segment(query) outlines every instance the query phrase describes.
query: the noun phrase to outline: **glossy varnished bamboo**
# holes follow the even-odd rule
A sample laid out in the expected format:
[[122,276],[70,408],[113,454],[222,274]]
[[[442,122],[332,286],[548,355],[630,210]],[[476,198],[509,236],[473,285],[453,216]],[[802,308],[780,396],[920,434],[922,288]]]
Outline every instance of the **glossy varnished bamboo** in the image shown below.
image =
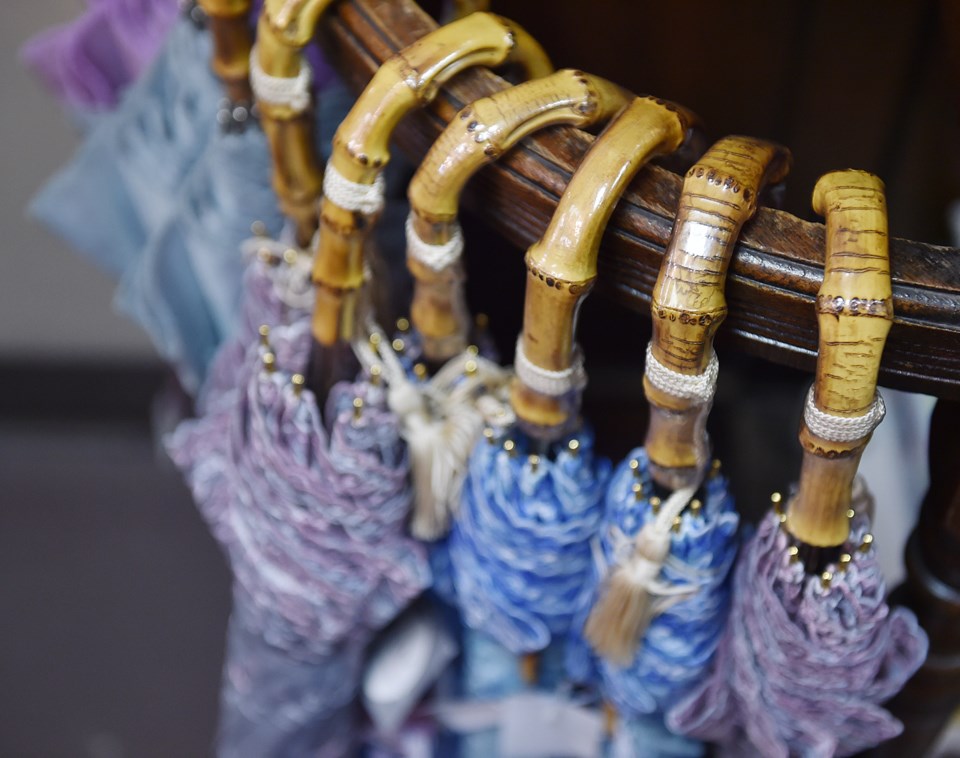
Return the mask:
[[249,80],[249,59],[253,41],[253,34],[249,25],[249,16],[252,4],[250,0],[199,0],[199,4],[207,17],[214,50],[211,65],[213,70],[223,83],[227,95],[233,103],[252,103],[252,96]]
[[[524,354],[531,363],[546,371],[559,372],[569,369],[574,361],[576,317],[581,304],[592,288],[597,275],[597,260],[602,234],[625,187],[640,168],[655,156],[672,152],[682,143],[692,116],[682,108],[652,97],[634,99],[604,131],[571,180],[542,239],[531,246],[525,257],[527,279],[521,342]],[[518,418],[531,434],[547,438],[559,436],[576,420],[576,397],[552,397],[518,380],[513,385],[511,400]]]
[[[260,102],[258,106],[261,124],[267,137],[272,159],[273,183],[282,212],[294,222],[297,241],[301,246],[307,245],[317,227],[317,204],[322,188],[322,166],[315,147],[313,114],[311,108],[299,113],[287,106]],[[257,54],[260,67],[270,76],[294,78],[305,64],[303,49],[313,36],[320,18],[333,0],[265,0],[257,26]]]
[[[826,174],[818,181],[813,194],[813,209],[826,217],[827,233],[825,271],[816,306],[820,345],[814,388],[814,403],[820,411],[839,417],[863,416],[874,402],[880,361],[894,315],[891,294],[886,205],[883,184],[879,178],[866,172],[849,170]],[[803,456],[798,492],[788,507],[786,527],[802,543],[817,547],[839,546],[847,539],[852,485],[861,455],[871,435],[848,442],[834,442],[817,437],[802,421],[800,434]]]
[[[741,228],[756,213],[759,195],[766,185],[784,180],[790,165],[790,154],[785,148],[759,139],[735,136],[720,140],[685,174],[674,229],[652,293],[651,314],[653,325],[651,353],[659,363],[680,374],[691,376],[704,374],[713,354],[713,338],[729,312],[724,290],[727,272]],[[651,405],[649,425],[645,441],[654,479],[663,486],[673,490],[698,481],[708,460],[703,427],[709,406],[701,400],[677,397],[659,389],[644,376],[644,392]]]
[[[781,212],[762,207],[743,231],[730,266],[727,290],[730,313],[724,331],[733,343],[748,352],[787,365],[814,371],[817,345],[814,306],[823,271],[824,227]],[[883,385],[960,399],[960,250],[895,239],[890,240],[895,318],[881,365],[880,381]],[[513,243],[525,248],[543,234],[560,194],[593,138],[578,129],[559,128],[527,140],[497,165],[481,172],[465,193],[465,203]],[[649,314],[649,298],[671,230],[680,192],[681,178],[654,165],[639,173],[614,216],[602,247],[597,290],[633,309]],[[361,88],[381,61],[435,27],[435,23],[411,0],[342,0],[323,27],[324,44],[331,60],[354,87]],[[468,72],[446,87],[430,110],[400,125],[395,141],[415,161],[420,161],[444,126],[465,104],[502,88],[502,82],[489,71]]]
[[[526,82],[470,104],[448,126],[425,157],[410,183],[408,192],[414,231],[425,243],[436,245],[447,242],[456,228],[461,194],[469,179],[483,166],[494,161],[527,136],[549,126],[569,124],[585,127],[607,121],[625,106],[629,98],[628,93],[609,81],[577,70],[562,70],[551,75]],[[470,321],[464,296],[462,262],[458,261],[438,270],[408,255],[408,266],[414,278],[414,292],[411,308],[411,319],[423,339],[423,351],[427,360],[439,362],[449,359],[467,347]]]
[[[372,185],[384,170],[390,158],[390,139],[397,125],[406,114],[431,102],[442,84],[470,67],[517,62],[530,76],[539,76],[551,71],[549,61],[542,49],[528,34],[511,22],[493,14],[476,13],[436,30],[389,58],[367,85],[335,134],[330,164],[346,179],[357,184]],[[357,294],[363,281],[364,247],[374,219],[362,213],[341,207],[328,196],[321,201],[319,246],[314,256],[313,279],[318,291],[312,321],[315,342],[328,346],[352,339]]]

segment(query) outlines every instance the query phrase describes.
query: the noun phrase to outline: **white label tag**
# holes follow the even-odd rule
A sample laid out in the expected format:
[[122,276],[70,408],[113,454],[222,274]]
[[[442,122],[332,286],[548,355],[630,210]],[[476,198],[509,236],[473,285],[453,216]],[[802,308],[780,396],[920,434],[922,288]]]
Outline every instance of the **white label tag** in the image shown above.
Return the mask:
[[557,756],[568,758],[596,758],[600,753],[603,734],[603,717],[600,712],[579,706],[554,694],[535,692],[515,694],[505,699],[502,704],[499,740],[499,754],[505,758],[551,758]]

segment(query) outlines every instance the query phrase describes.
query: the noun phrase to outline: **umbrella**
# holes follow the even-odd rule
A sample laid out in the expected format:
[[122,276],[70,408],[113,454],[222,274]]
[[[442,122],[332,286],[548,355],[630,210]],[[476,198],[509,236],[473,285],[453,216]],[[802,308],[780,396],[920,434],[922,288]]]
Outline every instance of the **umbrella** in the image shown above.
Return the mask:
[[[410,317],[427,365],[438,367],[451,360],[452,364],[481,366],[466,349],[471,325],[463,290],[463,238],[457,219],[460,196],[470,177],[534,131],[560,123],[587,127],[608,120],[624,107],[628,96],[618,86],[582,71],[564,70],[533,80],[468,104],[451,122],[427,154],[408,187],[411,209],[406,228],[408,266],[416,279]],[[480,437],[485,422],[475,393],[459,393],[460,402],[408,403],[400,419],[408,431],[405,436],[412,449],[413,477],[431,489],[417,495],[411,526],[414,536],[433,541],[443,536],[458,502],[468,456]],[[507,374],[498,371],[488,386],[494,395],[503,395]]]
[[[757,198],[765,183],[781,181],[789,166],[789,153],[776,145],[747,137],[729,137],[717,143],[687,172],[679,202],[677,219],[651,299],[655,334],[648,351],[644,386],[652,408],[645,448],[634,449],[616,469],[606,496],[605,516],[597,548],[597,568],[578,626],[600,657],[595,661],[578,635],[571,646],[571,670],[578,679],[590,679],[596,665],[604,694],[624,716],[638,746],[668,740],[671,754],[683,749],[677,737],[655,734],[663,712],[696,683],[709,665],[723,630],[729,597],[728,575],[736,553],[738,517],[717,461],[711,467],[706,425],[718,371],[712,338],[725,317],[724,280],[739,230],[757,209]],[[693,744],[685,751],[700,752]]]
[[911,611],[886,606],[884,582],[867,529],[872,518],[870,498],[853,484],[859,458],[884,409],[875,385],[883,344],[893,319],[883,184],[876,176],[850,169],[821,176],[814,191],[814,208],[827,216],[827,246],[824,277],[817,299],[820,342],[816,381],[807,401],[800,433],[804,456],[799,485],[784,514],[777,494],[774,511],[765,517],[752,540],[745,546],[735,574],[731,620],[709,677],[667,715],[672,729],[722,743],[729,749],[778,756],[793,754],[824,756],[853,754],[898,734],[903,727],[880,705],[898,691],[924,660],[928,642]]
[[[528,272],[524,324],[515,359],[517,376],[510,396],[518,425],[480,443],[471,457],[460,512],[451,529],[449,551],[453,580],[465,624],[514,657],[559,646],[569,631],[592,565],[591,543],[601,519],[603,492],[610,473],[609,461],[594,456],[592,432],[579,420],[579,397],[586,380],[580,351],[574,344],[574,320],[578,304],[594,281],[601,233],[627,183],[650,157],[676,149],[683,139],[689,117],[674,106],[651,98],[636,98],[598,138],[567,187],[544,237],[525,256]],[[468,680],[463,684],[469,697],[482,685],[484,696],[507,694],[517,683],[506,679],[501,689]],[[541,683],[551,687],[557,675],[540,677]]]
[[20,59],[34,72],[47,88],[82,121],[94,122],[98,115],[113,110],[119,102],[121,96],[139,77],[155,58],[177,18],[177,4],[168,0],[101,0],[89,4],[80,17],[68,23],[43,31],[24,43],[19,52]]
[[[288,740],[308,740],[306,717],[278,731],[276,718],[310,697],[308,682],[292,662],[306,657],[320,678],[347,637],[363,647],[367,634],[391,620],[430,580],[422,548],[402,535],[411,499],[406,481],[409,465],[375,365],[363,379],[335,384],[320,402],[299,372],[306,357],[314,320],[307,318],[312,300],[304,287],[305,253],[263,237],[252,244],[257,253],[247,274],[248,289],[238,339],[224,346],[202,399],[203,418],[182,424],[171,441],[171,452],[187,474],[202,512],[227,551],[235,576],[235,612],[231,620],[231,651],[241,652],[244,642],[261,647],[255,670],[242,675],[271,680],[262,687],[251,685],[238,696],[232,671],[244,669],[244,660],[227,659],[221,721],[221,752],[228,754],[241,745],[263,745],[257,754],[282,753]],[[359,680],[355,671],[338,673],[337,702],[315,696],[311,720],[336,721],[336,712],[352,703]],[[403,112],[414,104],[401,97],[381,103],[376,94],[383,77],[376,77],[351,114],[374,105]],[[262,313],[293,322],[287,327],[258,329],[260,339],[250,346],[252,320]],[[491,30],[460,45],[456,56],[470,56],[474,46],[490,46]],[[503,57],[510,51],[512,28],[496,19]],[[259,619],[252,636],[232,631],[249,618]],[[449,31],[437,33],[438,50],[449,56]],[[420,62],[432,67],[428,39]]]
[[337,385],[322,416],[301,375],[311,336],[307,322],[274,329],[263,342],[252,345],[240,370],[241,391],[201,419],[182,423],[168,443],[172,457],[185,472],[205,519],[225,548],[235,577],[235,608],[229,634],[230,646],[225,672],[219,753],[270,755],[304,754],[327,745],[326,755],[344,754],[330,745],[341,745],[344,712],[353,708],[364,648],[374,631],[382,627],[430,582],[424,549],[403,534],[411,495],[407,480],[407,460],[394,417],[386,410],[382,392],[370,381]]

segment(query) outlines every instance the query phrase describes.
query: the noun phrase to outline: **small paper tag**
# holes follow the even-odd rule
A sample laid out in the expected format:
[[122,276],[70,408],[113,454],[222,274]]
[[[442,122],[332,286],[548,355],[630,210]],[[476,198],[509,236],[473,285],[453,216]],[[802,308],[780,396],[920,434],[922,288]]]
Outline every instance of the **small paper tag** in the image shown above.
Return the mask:
[[596,710],[584,708],[554,694],[537,692],[515,694],[505,699],[502,704],[499,738],[499,754],[505,758],[551,758],[558,755],[567,758],[595,758],[600,754],[603,735],[603,715]]

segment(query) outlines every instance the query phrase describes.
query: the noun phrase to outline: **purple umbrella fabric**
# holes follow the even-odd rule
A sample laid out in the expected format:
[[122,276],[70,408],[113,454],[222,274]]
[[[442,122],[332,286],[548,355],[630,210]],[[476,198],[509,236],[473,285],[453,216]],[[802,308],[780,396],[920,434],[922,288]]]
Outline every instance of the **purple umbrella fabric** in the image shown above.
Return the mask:
[[178,13],[178,3],[174,0],[91,0],[83,14],[73,21],[44,31],[27,41],[20,50],[21,59],[56,97],[69,107],[81,112],[110,110],[118,103],[122,94],[153,61],[176,20]]
[[863,489],[854,506],[857,512],[845,550],[854,557],[845,571],[833,566],[833,581],[825,587],[819,576],[805,576],[802,563],[788,557],[789,542],[776,513],[768,514],[742,553],[735,573],[733,609],[710,676],[668,714],[667,723],[674,731],[721,743],[724,754],[781,757],[851,755],[898,735],[903,726],[880,705],[894,695],[925,660],[928,639],[910,610],[888,607],[885,600],[885,584],[874,549],[859,550],[869,523],[869,496]]
[[[367,381],[338,384],[331,393],[323,419],[311,392],[294,384],[293,376],[304,368],[310,341],[309,323],[301,322],[272,331],[269,346],[253,344],[233,380],[240,389],[199,419],[182,423],[167,443],[172,457],[184,471],[205,519],[224,548],[235,576],[235,616],[231,624],[231,650],[260,650],[255,655],[229,656],[225,672],[220,750],[224,756],[260,744],[257,755],[287,755],[282,746],[300,743],[310,731],[309,750],[319,750],[326,741],[343,735],[312,732],[318,720],[335,724],[334,712],[352,708],[360,678],[360,652],[368,641],[431,582],[425,549],[403,533],[412,495],[407,481],[408,463],[395,418],[386,408],[383,389]],[[329,666],[337,666],[336,686],[315,689],[329,674]],[[309,717],[281,718],[287,712],[302,713],[308,705]],[[355,397],[365,402],[359,418],[353,410]],[[251,681],[264,682],[264,686],[240,686]]]

